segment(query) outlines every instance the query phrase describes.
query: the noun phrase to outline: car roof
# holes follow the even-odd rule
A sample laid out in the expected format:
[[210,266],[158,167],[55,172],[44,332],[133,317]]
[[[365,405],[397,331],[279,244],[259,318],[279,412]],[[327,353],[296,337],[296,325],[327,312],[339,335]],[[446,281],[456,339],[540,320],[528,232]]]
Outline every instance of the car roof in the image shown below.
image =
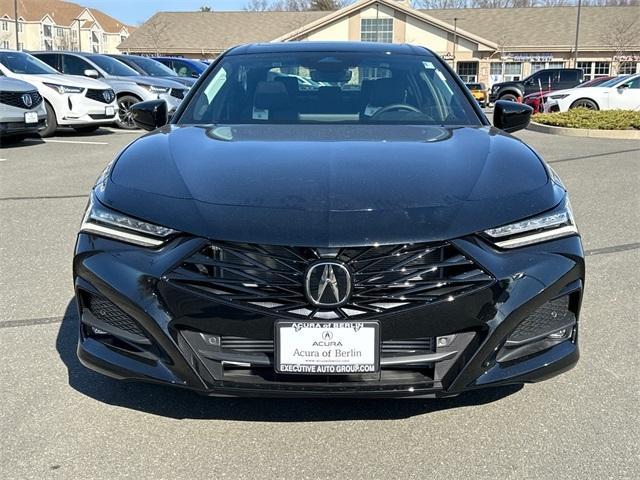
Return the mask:
[[388,52],[398,54],[416,55],[433,54],[427,48],[406,44],[397,44],[373,42],[335,42],[313,41],[304,41],[302,42],[275,42],[246,44],[235,47],[227,51],[226,55],[237,55],[259,53],[304,52],[351,52],[384,53]]

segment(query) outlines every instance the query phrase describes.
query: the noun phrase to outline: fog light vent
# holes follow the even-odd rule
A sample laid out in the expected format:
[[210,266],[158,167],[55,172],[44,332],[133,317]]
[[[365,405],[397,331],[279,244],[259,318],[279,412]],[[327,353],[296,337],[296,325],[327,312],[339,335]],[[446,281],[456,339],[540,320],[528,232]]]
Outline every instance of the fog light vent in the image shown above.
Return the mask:
[[[534,341],[554,334],[554,338],[562,338],[566,335],[566,330],[575,323],[575,316],[569,309],[569,294],[544,304],[520,323],[507,339],[507,346],[514,346]],[[559,335],[563,329],[563,334]]]
[[91,294],[87,294],[87,305],[92,314],[99,320],[107,324],[135,335],[144,337],[144,333],[133,319],[114,304],[106,298],[99,295]]

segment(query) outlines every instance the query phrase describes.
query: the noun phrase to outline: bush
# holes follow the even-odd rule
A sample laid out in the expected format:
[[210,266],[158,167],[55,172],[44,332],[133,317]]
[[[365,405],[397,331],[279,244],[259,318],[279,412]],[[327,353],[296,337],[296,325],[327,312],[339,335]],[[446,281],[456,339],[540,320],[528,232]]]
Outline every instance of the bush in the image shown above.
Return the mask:
[[617,130],[640,129],[640,111],[620,110],[592,110],[581,108],[575,108],[566,112],[556,113],[537,114],[534,118],[535,122],[547,125],[563,127],[606,130]]

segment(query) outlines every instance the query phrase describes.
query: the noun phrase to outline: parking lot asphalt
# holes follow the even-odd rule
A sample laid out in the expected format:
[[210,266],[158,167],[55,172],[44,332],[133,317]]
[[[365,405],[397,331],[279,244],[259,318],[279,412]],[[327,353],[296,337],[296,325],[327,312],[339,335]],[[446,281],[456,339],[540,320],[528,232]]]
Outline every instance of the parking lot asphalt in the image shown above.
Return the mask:
[[480,391],[445,400],[407,400],[399,401],[226,399],[209,398],[160,386],[117,382],[82,368],[75,356],[77,318],[72,305],[71,260],[75,237],[90,187],[105,165],[137,134],[103,128],[91,136],[68,134],[0,149],[0,402],[0,478],[105,478],[203,479],[208,478],[412,478],[614,479],[639,477],[640,351],[640,146],[638,142],[550,136],[527,131],[516,133],[541,153],[566,182],[587,253],[587,280],[580,327],[581,360],[574,370],[548,381],[519,388]]

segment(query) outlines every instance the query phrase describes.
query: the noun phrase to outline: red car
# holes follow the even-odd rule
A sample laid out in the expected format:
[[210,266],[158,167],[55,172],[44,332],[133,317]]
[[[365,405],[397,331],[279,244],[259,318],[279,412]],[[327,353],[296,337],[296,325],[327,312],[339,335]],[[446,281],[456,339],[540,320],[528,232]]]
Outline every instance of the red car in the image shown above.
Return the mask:
[[[553,90],[543,90],[539,92],[535,92],[525,96],[522,102],[530,106],[534,109],[534,113],[542,113],[544,110],[542,97],[551,92]],[[574,88],[590,87],[594,87],[599,85],[615,77],[606,76],[608,77],[600,77],[584,82],[576,87]]]

